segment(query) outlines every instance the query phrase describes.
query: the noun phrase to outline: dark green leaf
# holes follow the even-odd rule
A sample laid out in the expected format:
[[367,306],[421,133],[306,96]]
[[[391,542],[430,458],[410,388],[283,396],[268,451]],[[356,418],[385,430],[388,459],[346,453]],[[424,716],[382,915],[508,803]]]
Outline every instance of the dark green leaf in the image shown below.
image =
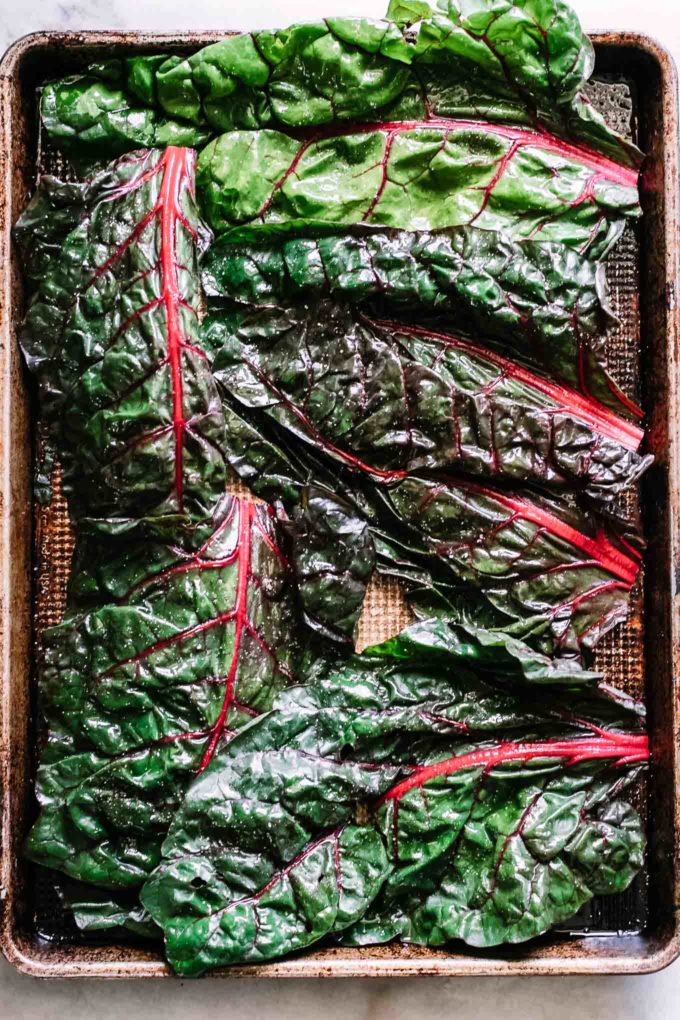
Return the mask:
[[260,409],[291,433],[356,472],[384,482],[397,480],[407,473],[424,469],[461,471],[478,476],[545,484],[556,489],[578,489],[594,499],[610,499],[639,478],[652,460],[637,453],[644,432],[589,397],[530,372],[522,366],[460,337],[393,322],[370,320],[343,307],[326,302],[282,310],[266,308],[241,316],[215,311],[202,325],[202,343],[213,355],[214,377],[243,406]]
[[564,381],[616,410],[638,411],[622,396],[607,373],[603,361],[604,334],[612,321],[607,305],[606,284],[602,268],[562,245],[528,241],[514,243],[496,233],[472,228],[458,228],[434,233],[354,227],[339,233],[336,228],[318,223],[301,233],[284,225],[235,229],[217,240],[208,250],[201,268],[207,294],[256,305],[278,304],[330,295],[349,300],[381,317],[399,314],[416,320],[436,316],[443,331],[449,331],[452,318],[457,328],[517,355],[528,365]]
[[[442,480],[410,477],[389,488],[375,489],[394,520],[385,526],[386,537],[397,533],[405,548],[428,553],[442,569],[451,571],[450,584],[462,580],[480,591],[504,618],[548,624],[554,653],[572,653],[593,648],[604,634],[626,618],[630,593],[640,568],[641,554],[631,543],[637,540],[614,527],[570,509],[565,503],[489,488],[461,479]],[[399,527],[409,529],[401,537]]]
[[315,484],[304,491],[301,507],[295,516],[295,525],[292,531],[292,561],[305,618],[312,628],[332,640],[353,643],[366,592],[375,564],[375,550],[367,522],[357,515],[356,510],[332,492]]
[[[165,933],[167,957],[179,974],[197,974],[212,966],[270,959],[348,928],[352,914],[359,919],[350,937],[363,942],[401,935],[436,944],[452,936],[487,945],[528,938],[575,913],[593,894],[625,888],[640,865],[644,841],[635,811],[617,797],[636,772],[622,766],[647,759],[647,739],[637,731],[637,717],[600,696],[585,697],[570,715],[549,694],[513,695],[459,667],[454,673],[446,652],[429,655],[407,638],[396,659],[384,648],[378,668],[373,654],[280,695],[274,710],[247,728],[219,754],[189,791],[164,846],[164,861],[145,884],[141,900]],[[531,883],[531,869],[548,893],[538,905]],[[523,855],[522,871],[513,875],[512,866]],[[453,659],[466,660],[460,645]],[[471,857],[478,839],[481,852]]]
[[277,527],[268,508],[226,496],[211,528],[196,529],[183,548],[150,543],[129,546],[108,560],[90,546],[85,565],[72,587],[74,602],[99,606],[71,616],[46,634],[40,696],[50,731],[37,780],[41,813],[29,839],[29,852],[36,861],[107,888],[134,887],[157,862],[160,844],[187,785],[235,730],[270,705],[275,695],[291,678],[296,652],[296,608],[289,568],[278,546]]
[[[38,262],[43,274],[24,326],[23,345],[29,366],[39,377],[45,414],[59,448],[65,471],[64,482],[73,516],[92,519],[102,531],[127,531],[142,522],[150,528],[208,519],[225,486],[224,422],[210,367],[196,342],[201,293],[195,258],[201,227],[194,207],[193,152],[171,147],[161,154],[157,149],[124,158],[96,176],[83,190],[79,223],[60,245],[44,243]],[[52,224],[47,236],[63,233],[61,223],[51,217],[60,190],[49,179],[20,222],[20,234],[27,249],[44,221]],[[36,257],[30,256],[31,273],[35,272]],[[67,199],[74,186],[65,185]]]

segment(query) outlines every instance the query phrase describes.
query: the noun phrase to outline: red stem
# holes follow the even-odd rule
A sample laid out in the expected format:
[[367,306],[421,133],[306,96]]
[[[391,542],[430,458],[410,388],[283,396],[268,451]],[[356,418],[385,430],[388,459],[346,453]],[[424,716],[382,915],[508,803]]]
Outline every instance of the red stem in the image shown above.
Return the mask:
[[255,504],[249,501],[239,500],[239,537],[238,542],[239,558],[237,586],[233,616],[235,623],[234,641],[230,666],[225,682],[225,692],[220,714],[214,725],[212,733],[198,770],[199,775],[209,764],[226,725],[228,715],[232,702],[234,685],[239,663],[240,650],[243,634],[248,622],[247,613],[247,602],[251,572],[251,560],[252,522],[255,515]]
[[417,327],[410,326],[389,320],[367,320],[372,324],[399,333],[435,339],[455,349],[468,352],[498,366],[506,377],[515,379],[546,395],[564,410],[577,417],[600,434],[613,440],[630,450],[638,450],[645,432],[635,424],[627,421],[594,399],[568,387],[536,375],[527,369],[507,358],[455,336]]
[[543,508],[520,497],[489,489],[476,483],[456,479],[455,485],[491,499],[510,510],[514,516],[533,523],[585,553],[610,573],[622,579],[627,585],[633,586],[639,570],[639,564],[614,545],[601,528],[594,537],[584,534]]
[[320,129],[297,133],[305,140],[305,148],[311,143],[345,135],[370,133],[382,131],[392,135],[422,129],[438,129],[444,132],[462,131],[466,130],[481,131],[507,139],[514,143],[515,150],[527,147],[541,148],[585,165],[603,178],[626,187],[637,188],[640,173],[637,169],[625,166],[585,145],[567,141],[541,128],[529,128],[473,119],[462,119],[438,117],[419,120],[401,121],[383,121],[347,124],[339,123]]
[[511,126],[476,120],[463,120],[432,117],[421,120],[362,123],[338,123],[322,128],[289,132],[292,136],[300,140],[300,147],[287,168],[272,186],[271,192],[254,218],[263,218],[269,210],[276,195],[296,172],[303,157],[312,145],[332,138],[377,132],[386,132],[386,146],[381,160],[382,176],[378,191],[363,218],[364,223],[371,217],[380,201],[387,183],[387,166],[391,147],[395,137],[402,132],[432,129],[441,130],[447,138],[450,132],[463,130],[480,131],[510,140],[510,149],[501,160],[492,181],[486,188],[481,207],[471,222],[479,217],[488,203],[492,188],[498,183],[516,152],[527,147],[537,147],[582,164],[592,170],[594,176],[586,184],[576,204],[580,204],[594,194],[594,185],[602,179],[627,187],[637,188],[639,171],[622,165],[587,146],[568,142],[540,128],[532,129]]
[[179,319],[178,308],[182,298],[177,271],[177,227],[184,219],[178,204],[178,198],[183,182],[189,175],[190,150],[171,146],[166,149],[162,158],[165,166],[159,201],[161,212],[161,247],[160,258],[162,297],[166,313],[168,356],[171,374],[173,407],[172,413],[175,438],[175,488],[179,511],[183,511],[183,448],[186,423],[184,413],[181,353],[185,343]]
[[619,764],[628,764],[649,759],[648,735],[610,732],[603,736],[519,743],[504,742],[416,769],[409,777],[399,783],[380,798],[378,806],[391,801],[398,802],[408,793],[439,777],[453,774],[464,769],[483,767],[485,773],[497,766],[514,761],[528,761],[540,758],[551,759],[563,759],[568,766],[596,760],[610,760]]

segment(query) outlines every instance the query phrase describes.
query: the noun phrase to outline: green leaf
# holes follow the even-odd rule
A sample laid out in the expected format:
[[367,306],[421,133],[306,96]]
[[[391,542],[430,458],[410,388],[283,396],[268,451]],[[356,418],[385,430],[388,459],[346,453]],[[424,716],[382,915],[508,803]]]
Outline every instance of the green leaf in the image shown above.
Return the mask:
[[372,576],[375,563],[375,550],[367,522],[360,517],[353,508],[331,491],[316,485],[304,490],[301,507],[295,515],[295,525],[292,531],[292,560],[305,620],[312,628],[331,640],[354,644],[359,617],[363,606],[367,586]]
[[40,686],[42,708],[49,724],[49,736],[38,775],[37,791],[42,810],[29,838],[28,851],[34,860],[105,888],[129,888],[138,885],[157,862],[163,837],[188,784],[211,760],[219,745],[257,714],[269,708],[275,695],[291,678],[297,651],[295,594],[287,562],[280,549],[277,525],[268,508],[225,496],[211,528],[197,528],[183,547],[147,542],[123,547],[114,557],[89,544],[80,561],[83,566],[72,585],[72,604],[88,608],[71,612],[63,623],[47,632]]
[[526,494],[493,489],[462,479],[429,479],[412,476],[389,488],[375,489],[386,511],[394,516],[384,529],[387,538],[396,533],[405,548],[426,554],[436,562],[428,566],[436,576],[437,568],[452,572],[448,582],[453,587],[462,580],[481,592],[502,617],[533,623],[547,623],[554,654],[573,654],[593,648],[604,634],[626,618],[630,593],[640,568],[641,554],[635,547],[635,537],[599,519],[571,510],[567,504]]
[[572,10],[560,0],[538,5],[531,0],[480,0],[473,5],[452,1],[444,11],[431,11],[426,4],[409,2],[390,6],[387,20],[332,18],[279,30],[235,35],[206,46],[185,59],[157,55],[93,65],[86,74],[46,85],[42,103],[42,119],[52,140],[80,155],[116,154],[126,148],[164,144],[202,145],[207,135],[242,129],[311,127],[370,117],[396,120],[431,115],[532,125],[602,151],[624,165],[639,166],[640,153],[607,126],[584,97],[583,88],[593,69],[593,48]]
[[208,295],[256,305],[281,304],[327,296],[345,299],[379,316],[437,317],[441,332],[451,332],[451,319],[463,333],[483,336],[486,344],[514,353],[530,367],[557,377],[615,410],[637,411],[612,382],[604,366],[604,335],[611,322],[603,269],[562,245],[526,241],[514,243],[496,233],[465,227],[435,233],[353,227],[341,232],[331,225],[315,223],[306,230],[287,224],[237,228],[214,241],[202,261],[202,278]]
[[591,398],[533,373],[505,357],[458,336],[386,320],[372,320],[344,306],[323,302],[280,309],[265,307],[238,314],[216,310],[202,324],[202,344],[211,352],[215,377],[227,393],[246,408],[260,409],[291,434],[354,471],[386,484],[418,470],[450,470],[493,479],[541,483],[555,489],[576,489],[596,500],[609,500],[637,480],[652,460],[637,453],[644,432]]
[[154,89],[147,76],[140,74],[139,61],[130,71],[128,88],[123,80],[124,66],[118,65],[114,72],[120,80],[111,82],[109,74],[102,78],[99,68],[93,66],[88,74],[72,76],[44,86],[41,101],[41,120],[51,141],[65,151],[79,168],[87,169],[131,150],[169,145],[200,147],[208,141],[210,134],[206,129],[168,118],[162,112],[139,100],[140,78],[146,77],[145,99],[149,99]]
[[[208,519],[225,487],[224,422],[217,391],[205,356],[196,343],[202,297],[195,259],[202,229],[193,202],[193,152],[171,147],[124,158],[97,175],[80,193],[83,200],[77,225],[63,240],[63,223],[50,212],[61,200],[59,187],[49,179],[20,221],[19,232],[26,249],[47,220],[61,243],[43,242],[38,263],[43,275],[26,317],[21,343],[29,366],[39,379],[45,417],[59,449],[71,514],[110,534],[144,527],[149,531]],[[64,207],[70,227],[73,185],[65,185]]]
[[116,937],[123,933],[148,940],[158,940],[161,933],[158,927],[151,919],[149,914],[138,902],[131,905],[113,898],[109,895],[82,885],[77,896],[69,896],[69,905],[78,928],[85,936],[100,936],[104,933]]
[[[439,899],[446,898],[447,937],[477,938],[480,925],[453,925],[458,915],[473,915],[476,889],[484,912],[486,944],[522,940],[570,916],[595,893],[625,888],[640,865],[644,840],[633,808],[616,798],[637,771],[623,765],[644,760],[649,752],[632,713],[599,695],[587,696],[566,714],[549,693],[511,693],[463,668],[453,671],[448,656],[409,647],[407,638],[398,657],[359,656],[336,672],[319,672],[309,685],[284,691],[273,709],[227,745],[188,792],[163,848],[164,860],[145,885],[141,901],[164,930],[168,958],[179,974],[197,974],[212,966],[270,959],[346,929],[357,918],[350,940],[375,941],[398,934],[439,945],[441,918],[431,922]],[[520,842],[531,858],[534,871],[553,884],[537,913],[535,895],[525,875],[505,878]],[[566,895],[555,894],[561,880]]]
[[401,26],[409,26],[432,15],[433,11],[429,4],[421,0],[390,0],[386,17]]
[[299,223],[319,220],[344,227],[364,223],[414,231],[433,231],[468,225],[503,233],[514,240],[536,238],[563,243],[593,257],[603,257],[619,237],[627,219],[639,216],[637,172],[600,156],[584,153],[554,137],[533,129],[445,117],[416,119],[380,120],[364,124],[341,124],[307,133],[303,140],[273,129],[228,131],[209,143],[199,155],[197,178],[203,212],[210,227],[218,233],[249,223]]

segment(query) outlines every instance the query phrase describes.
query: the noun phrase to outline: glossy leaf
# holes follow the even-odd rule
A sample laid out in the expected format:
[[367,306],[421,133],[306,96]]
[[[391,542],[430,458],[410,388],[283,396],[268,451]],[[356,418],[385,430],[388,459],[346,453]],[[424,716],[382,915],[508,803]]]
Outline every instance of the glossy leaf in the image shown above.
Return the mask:
[[276,524],[267,508],[226,496],[211,529],[198,529],[189,548],[148,543],[128,548],[106,564],[97,556],[74,584],[76,602],[100,601],[98,607],[75,613],[45,635],[45,662],[41,674],[41,703],[50,728],[38,775],[37,791],[42,810],[27,844],[32,859],[106,888],[135,887],[158,860],[160,844],[187,785],[210,762],[218,747],[246,722],[270,706],[275,695],[291,678],[296,652],[296,606],[289,568],[278,546]]
[[[377,813],[394,866],[377,899],[347,937],[348,944],[371,944],[399,937],[422,945],[441,946],[457,938],[478,948],[524,942],[569,919],[594,896],[625,891],[643,863],[645,840],[637,811],[619,796],[629,780],[598,760],[628,762],[645,758],[645,738],[616,735],[615,739],[537,741],[518,746],[507,743],[467,751],[432,765],[394,787],[384,798]],[[422,851],[423,826],[437,835]]]
[[451,584],[461,580],[479,590],[504,618],[547,623],[554,652],[571,654],[593,648],[605,633],[626,618],[630,593],[641,565],[641,553],[632,543],[636,539],[601,520],[573,511],[565,503],[486,487],[471,481],[409,477],[392,487],[378,492],[387,510],[394,515],[392,525],[385,526],[386,535],[396,534],[405,547],[434,556],[440,568],[451,572]]
[[78,167],[84,169],[108,162],[112,158],[135,149],[174,146],[200,147],[208,141],[210,134],[206,129],[168,117],[160,110],[154,109],[148,94],[142,99],[134,85],[135,80],[158,64],[155,57],[93,65],[86,74],[78,74],[45,85],[42,92],[40,111],[42,123],[51,141],[65,151]]
[[375,120],[370,123],[342,124],[305,133],[302,139],[273,129],[229,131],[209,143],[199,155],[197,181],[207,222],[218,233],[245,223],[292,223],[303,226],[313,220],[344,227],[364,223],[410,230],[437,230],[466,225],[505,233],[509,238],[559,241],[597,258],[605,254],[620,235],[627,219],[638,216],[637,170],[624,167],[596,153],[587,153],[555,137],[530,128],[448,117]]
[[434,13],[426,4],[410,5],[406,19],[391,5],[387,21],[331,17],[315,23],[232,36],[205,47],[185,59],[157,55],[108,61],[91,67],[88,73],[45,86],[42,104],[42,119],[53,140],[73,151],[97,153],[166,143],[199,145],[205,133],[246,128],[319,126],[378,112],[419,117],[427,113],[530,124],[602,149],[623,163],[636,165],[640,154],[604,124],[581,91],[593,68],[593,50],[573,11],[559,0],[537,7],[528,0],[482,0],[472,8],[456,0]]
[[482,477],[542,483],[556,489],[578,489],[594,499],[609,500],[639,478],[652,460],[637,454],[643,431],[582,394],[530,372],[519,364],[454,335],[358,316],[344,306],[325,303],[271,310],[266,308],[241,317],[215,311],[202,325],[202,344],[212,353],[215,378],[242,406],[260,409],[291,433],[354,471],[386,483],[422,469],[461,471]]
[[[476,941],[479,925],[453,931],[458,916],[478,910],[472,891],[488,889],[491,919],[485,928],[485,945],[528,938],[576,912],[595,893],[625,888],[640,865],[644,840],[633,808],[616,798],[636,771],[622,767],[646,760],[649,750],[633,715],[599,697],[578,705],[578,716],[565,715],[549,697],[513,696],[436,657],[384,658],[379,669],[371,657],[360,657],[342,671],[282,693],[273,711],[244,730],[218,757],[191,788],[164,845],[164,861],[145,884],[141,900],[164,929],[168,959],[180,974],[197,974],[212,966],[271,959],[348,928],[352,913],[360,917],[349,938],[383,938],[374,918],[388,916],[392,932],[436,943],[445,922],[454,936]],[[515,859],[524,834],[534,872],[545,872],[544,883],[563,888],[565,896],[545,897],[536,916],[535,894],[521,873],[512,884],[499,867]],[[486,828],[485,854],[472,859],[468,849]],[[436,896],[448,899],[435,924],[427,925]]]
[[390,318],[396,313],[417,322],[426,316],[436,317],[440,331],[463,331],[523,360],[527,366],[563,381],[621,413],[641,414],[622,394],[607,374],[604,362],[604,335],[611,322],[603,269],[563,245],[526,241],[514,243],[496,233],[472,228],[460,228],[434,233],[354,227],[342,232],[318,224],[302,235],[283,226],[236,229],[213,242],[202,262],[203,282],[208,295],[256,305],[281,304],[327,296],[346,299],[377,317]]
[[158,940],[161,935],[160,930],[139,902],[128,903],[114,898],[107,892],[97,890],[92,887],[79,884],[78,892],[69,898],[69,906],[78,930],[87,937],[100,938],[105,935],[118,938],[122,935],[147,940]]
[[292,531],[292,562],[305,619],[312,628],[334,641],[353,643],[368,584],[375,566],[375,550],[368,525],[350,504],[346,503],[333,492],[316,485],[304,490],[300,509],[295,516],[295,525]]
[[233,466],[256,492],[285,495],[292,510],[310,479],[322,480],[352,505],[354,512],[368,523],[375,547],[377,570],[404,583],[413,609],[420,620],[435,615],[508,632],[547,654],[572,655],[594,649],[600,638],[627,617],[630,594],[641,565],[640,540],[634,527],[576,509],[561,499],[485,485],[465,478],[412,476],[379,484],[320,453],[293,445],[259,418],[250,420],[234,413],[234,431],[238,447]]
[[[170,148],[130,155],[100,173],[84,188],[79,223],[61,244],[43,252],[39,262],[44,274],[27,316],[22,341],[28,364],[39,378],[43,408],[65,467],[64,483],[74,517],[92,519],[102,531],[121,532],[143,524],[158,527],[208,519],[225,486],[224,421],[209,364],[196,342],[201,294],[195,259],[201,228],[194,205],[194,154],[188,149]],[[20,222],[20,234],[26,248],[39,233],[41,222],[51,222],[55,184],[47,183]]]

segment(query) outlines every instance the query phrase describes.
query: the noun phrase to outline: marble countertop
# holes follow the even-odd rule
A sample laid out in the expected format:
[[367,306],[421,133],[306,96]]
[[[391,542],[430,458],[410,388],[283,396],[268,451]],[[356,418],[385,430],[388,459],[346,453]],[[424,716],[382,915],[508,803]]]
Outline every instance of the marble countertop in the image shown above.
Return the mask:
[[[602,1020],[676,1020],[680,1015],[680,962],[658,975],[631,978],[447,979],[344,980],[275,982],[266,980],[179,982],[41,982],[18,974],[0,960],[0,1020],[113,1020],[161,1017],[165,1020],[194,1020],[211,1015],[226,1020],[343,1020],[438,1020],[447,1016],[462,1020]],[[319,16],[321,8],[316,0],[250,0],[240,11],[219,0],[129,0],[2,0],[0,7],[0,52],[22,34],[42,29],[242,29],[282,25]],[[588,29],[626,29],[646,32],[665,43],[680,65],[680,19],[676,0],[571,0]],[[383,15],[387,0],[328,0],[330,12],[349,15]]]

